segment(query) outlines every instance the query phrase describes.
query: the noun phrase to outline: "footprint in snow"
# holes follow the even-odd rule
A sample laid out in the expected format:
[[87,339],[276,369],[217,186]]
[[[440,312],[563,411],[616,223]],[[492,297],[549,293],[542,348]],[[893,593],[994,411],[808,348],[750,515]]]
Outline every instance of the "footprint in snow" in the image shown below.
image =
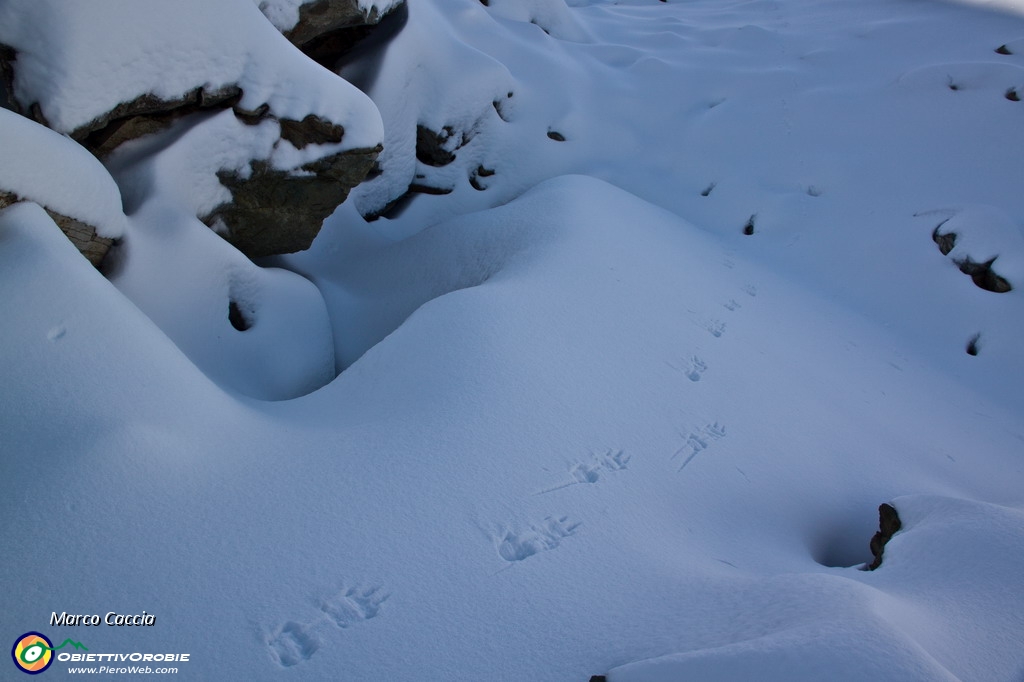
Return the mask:
[[325,635],[335,628],[346,629],[379,615],[381,605],[389,596],[380,585],[368,588],[346,588],[320,605],[321,616],[305,623],[290,621],[281,626],[267,642],[273,659],[282,667],[292,667],[309,659],[323,646]]
[[505,530],[495,537],[497,552],[502,559],[510,563],[522,561],[541,552],[557,548],[565,538],[572,536],[580,525],[569,521],[568,517],[562,517],[557,518],[547,517],[541,524],[532,525],[522,531]]
[[614,472],[626,470],[631,457],[621,449],[616,451],[608,450],[601,455],[595,455],[588,461],[577,461],[570,465],[568,472],[573,480],[558,485],[535,493],[536,496],[557,491],[575,485],[597,483],[604,474]]
[[383,592],[380,586],[367,589],[350,588],[323,603],[320,609],[340,628],[344,629],[363,621],[376,617],[379,613],[381,603],[387,599],[389,595]]
[[712,443],[725,437],[726,433],[725,426],[715,422],[698,430],[685,435],[685,442],[669,459],[674,459],[680,455],[684,455],[684,460],[677,471],[682,471],[697,455],[710,447]]
[[708,365],[698,356],[692,356],[686,372],[684,373],[690,381],[695,382],[700,381],[703,375],[708,369]]
[[321,647],[322,643],[309,626],[290,621],[284,625],[270,641],[269,645],[273,656],[282,667],[290,667],[307,660]]

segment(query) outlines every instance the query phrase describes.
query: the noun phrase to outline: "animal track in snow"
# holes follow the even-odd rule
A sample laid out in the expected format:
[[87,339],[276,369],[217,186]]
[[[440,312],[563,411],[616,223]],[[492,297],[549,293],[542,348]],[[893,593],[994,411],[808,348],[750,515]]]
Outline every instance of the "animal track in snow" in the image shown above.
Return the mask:
[[293,621],[286,622],[268,642],[272,655],[282,667],[291,667],[309,659],[323,644],[322,634],[332,626],[342,629],[346,629],[361,622],[375,617],[380,613],[380,604],[390,596],[382,590],[381,585],[366,589],[356,588],[345,588],[333,597],[324,601],[320,607],[322,616],[307,623],[300,623]]
[[707,364],[698,356],[693,356],[690,361],[685,374],[690,381],[697,382],[701,379],[703,374],[708,368]]
[[735,299],[731,299],[726,303],[722,305],[729,311],[735,311],[741,307],[741,304],[734,300]]
[[557,518],[548,517],[542,522],[519,532],[508,530],[501,533],[495,538],[499,556],[507,562],[516,562],[524,560],[540,552],[557,548],[564,538],[573,535],[580,524],[569,521],[568,517],[562,517]]
[[678,470],[682,471],[699,453],[707,449],[713,442],[725,437],[726,433],[724,425],[715,422],[686,435],[684,444],[670,458],[674,459],[681,454],[685,454],[685,458]]
[[321,642],[311,627],[291,621],[284,625],[278,633],[269,643],[272,652],[281,666],[290,667],[309,659],[321,647]]
[[377,586],[365,590],[350,588],[323,603],[321,610],[340,628],[345,629],[359,622],[376,617],[380,610],[380,604],[390,596],[381,591],[381,587]]
[[756,286],[749,284],[742,286],[742,290],[751,297],[755,297],[759,294]]
[[626,470],[631,456],[620,450],[608,450],[604,454],[593,456],[591,460],[586,462],[577,461],[570,466],[568,471],[573,480],[564,483],[538,492],[536,495],[549,493],[582,483],[587,484],[598,482],[603,474]]
[[719,339],[723,334],[727,325],[719,320],[712,320],[707,323],[705,327],[710,334]]

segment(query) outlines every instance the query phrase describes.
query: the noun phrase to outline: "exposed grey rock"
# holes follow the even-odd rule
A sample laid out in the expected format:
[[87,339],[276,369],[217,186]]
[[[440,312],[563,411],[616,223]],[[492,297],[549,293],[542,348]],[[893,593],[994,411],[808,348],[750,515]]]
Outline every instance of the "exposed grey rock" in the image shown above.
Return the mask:
[[304,149],[307,145],[334,144],[342,141],[344,134],[344,127],[311,114],[300,121],[285,119],[280,119],[281,138],[289,142],[298,149]]
[[415,154],[418,161],[432,167],[442,167],[451,163],[457,158],[454,152],[459,139],[454,130],[451,126],[444,126],[440,132],[435,132],[422,125],[417,125]]
[[293,28],[284,32],[285,36],[311,58],[328,68],[333,68],[342,56],[370,34],[381,20],[399,8],[404,11],[404,3],[381,15],[375,6],[365,11],[356,0],[310,0],[299,7],[299,20]]
[[285,32],[285,36],[294,44],[300,47],[339,29],[379,23],[380,18],[376,9],[364,10],[360,8],[356,0],[312,0],[300,6],[298,23],[290,30]]
[[359,149],[334,154],[301,167],[302,174],[272,169],[264,160],[251,162],[251,172],[247,178],[233,171],[221,171],[218,176],[222,184],[231,191],[232,201],[217,208],[209,215],[202,218],[206,224],[222,229],[225,238],[250,258],[255,258],[304,250],[308,248],[318,233],[324,220],[345,200],[350,190],[365,177],[381,150],[379,146],[372,149]]
[[[113,239],[105,238],[98,235],[96,228],[72,217],[66,216],[47,207],[42,206],[58,226],[79,250],[92,264],[98,268],[114,243]],[[23,200],[15,194],[0,190],[0,209]]]
[[[953,258],[954,263],[959,267],[960,271],[971,277],[976,286],[985,290],[997,293],[1005,293],[1011,291],[1013,287],[1010,282],[993,270],[993,266],[996,261],[995,257],[983,262],[976,262],[968,256],[960,258]],[[943,221],[933,231],[932,238],[943,255],[948,255],[954,250],[958,236],[955,232],[941,232],[941,228],[949,221]]]
[[873,562],[868,566],[868,570],[875,570],[882,564],[884,548],[894,534],[900,530],[902,524],[895,508],[887,503],[879,506],[879,530],[872,538],[870,542],[870,548],[874,558]]

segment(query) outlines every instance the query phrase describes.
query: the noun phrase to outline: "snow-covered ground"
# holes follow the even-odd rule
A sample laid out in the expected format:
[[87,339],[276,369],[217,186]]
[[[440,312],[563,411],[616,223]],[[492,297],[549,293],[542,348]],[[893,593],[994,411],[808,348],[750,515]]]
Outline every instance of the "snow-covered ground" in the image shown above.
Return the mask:
[[[119,190],[127,212],[118,266],[105,278],[80,256],[40,207],[25,202],[0,211],[0,407],[1,610],[7,638],[38,629],[57,643],[70,636],[97,652],[191,652],[181,679],[569,681],[605,673],[611,682],[698,680],[1022,680],[1024,672],[1024,191],[1024,9],[1018,1],[956,3],[933,0],[488,0],[409,0],[408,21],[368,69],[357,58],[340,70],[374,102],[315,99],[371,142],[383,123],[382,174],[356,188],[307,251],[254,265],[193,217],[216,178],[210,156],[238,166],[230,113],[181,123],[141,163],[130,149],[108,160],[109,175],[69,141],[0,111],[0,139],[40,154],[0,169],[27,184],[18,194],[43,203],[67,197],[104,217]],[[313,106],[272,90],[297,61],[287,42],[233,35],[222,72],[254,79],[285,107]],[[142,613],[157,614],[154,628],[50,627],[50,613]],[[903,520],[878,571],[863,571],[882,501],[894,504]],[[451,130],[451,163],[434,167],[415,160],[416,126]],[[1014,287],[1004,294],[980,289],[957,264],[992,260],[991,269]],[[96,115],[60,89],[40,93],[66,107],[65,129]],[[413,181],[450,193],[418,196],[370,222]],[[64,43],[65,60],[99,49],[94,37]],[[244,26],[259,24],[251,0],[219,0],[209,6],[246,8]],[[253,326],[238,332],[227,319],[229,300],[244,309]],[[955,232],[955,248],[943,255],[934,239]]]

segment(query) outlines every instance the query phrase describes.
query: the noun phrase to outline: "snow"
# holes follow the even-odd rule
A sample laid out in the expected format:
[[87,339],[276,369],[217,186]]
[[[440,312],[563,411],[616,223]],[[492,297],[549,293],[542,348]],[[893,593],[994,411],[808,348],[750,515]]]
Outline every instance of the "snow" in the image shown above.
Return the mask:
[[[0,508],[5,546],[21,548],[0,565],[0,582],[32,587],[6,591],[0,603],[11,629],[80,640],[93,652],[189,651],[179,672],[194,679],[581,680],[604,673],[613,682],[706,679],[1018,680],[1022,674],[1024,515],[1022,300],[1021,104],[1003,97],[1024,67],[1024,19],[965,4],[843,0],[726,4],[710,0],[537,3],[418,0],[372,70],[351,61],[341,72],[367,91],[383,123],[382,175],[357,187],[306,252],[252,264],[193,216],[221,199],[214,171],[275,154],[276,123],[245,128],[226,112],[185,120],[160,135],[128,145],[101,168],[79,171],[91,183],[116,182],[128,214],[122,244],[106,278],[79,256],[44,212],[28,202],[0,211],[0,358]],[[467,133],[453,163],[435,168],[414,159],[416,124]],[[141,613],[158,615],[153,628],[49,628],[50,613]],[[863,571],[881,502],[894,504],[903,522],[877,571]],[[1015,287],[1002,295],[979,289],[955,263],[986,260]],[[414,198],[402,210],[365,222],[414,180],[452,190]],[[0,117],[0,135],[54,137],[9,114]],[[80,156],[72,141],[55,139],[38,147],[73,165]],[[255,323],[240,332],[227,319],[231,300]],[[931,236],[957,232],[955,251],[944,257]],[[0,172],[28,182],[42,163]],[[73,200],[57,173],[45,189]]]
[[114,238],[122,236],[125,226],[120,190],[103,166],[89,153],[59,134],[4,109],[0,109],[0,147],[5,151],[5,162],[0,167],[0,190],[15,194],[21,199],[33,201],[61,214],[84,222],[94,227],[100,236]]

